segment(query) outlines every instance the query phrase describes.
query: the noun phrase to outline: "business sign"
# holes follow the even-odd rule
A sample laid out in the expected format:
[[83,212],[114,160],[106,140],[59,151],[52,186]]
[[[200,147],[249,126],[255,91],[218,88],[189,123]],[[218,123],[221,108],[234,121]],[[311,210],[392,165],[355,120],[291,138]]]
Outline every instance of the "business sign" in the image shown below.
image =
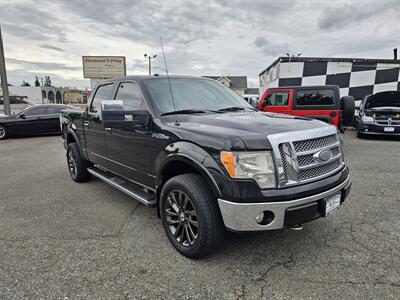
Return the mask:
[[121,56],[82,56],[83,66],[83,72],[84,78],[90,78],[105,79],[126,76],[126,62],[125,57]]

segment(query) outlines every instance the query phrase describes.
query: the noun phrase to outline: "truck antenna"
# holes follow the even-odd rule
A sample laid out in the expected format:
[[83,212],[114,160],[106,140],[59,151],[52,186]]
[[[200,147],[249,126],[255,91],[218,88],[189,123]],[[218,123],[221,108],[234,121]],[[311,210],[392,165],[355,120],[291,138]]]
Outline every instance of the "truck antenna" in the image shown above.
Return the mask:
[[[162,41],[162,37],[160,35],[160,42],[162,50],[165,67],[165,70],[167,75],[169,86],[172,102],[174,111],[176,111],[176,109],[173,95],[172,86],[170,80],[167,64],[166,58],[164,50]],[[177,115],[176,114],[175,125],[178,126],[180,125],[178,121]]]

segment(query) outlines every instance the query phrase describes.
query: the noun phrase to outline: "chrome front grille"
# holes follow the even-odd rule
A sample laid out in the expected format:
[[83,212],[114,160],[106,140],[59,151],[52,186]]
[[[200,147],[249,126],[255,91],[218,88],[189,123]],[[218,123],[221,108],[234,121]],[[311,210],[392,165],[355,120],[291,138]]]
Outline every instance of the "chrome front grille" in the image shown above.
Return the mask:
[[340,167],[341,163],[339,158],[329,163],[316,167],[308,169],[300,170],[299,173],[299,180],[300,182],[305,180],[312,179],[316,177],[320,177],[322,175],[327,174],[335,170]]
[[324,178],[339,170],[344,165],[341,147],[341,142],[335,127],[331,126],[322,128],[296,132],[268,136],[274,150],[277,161],[278,171],[279,187],[289,186],[317,180]]
[[293,142],[293,145],[296,152],[301,152],[325,147],[333,144],[337,142],[337,138],[336,134],[333,134],[333,135],[317,138]]

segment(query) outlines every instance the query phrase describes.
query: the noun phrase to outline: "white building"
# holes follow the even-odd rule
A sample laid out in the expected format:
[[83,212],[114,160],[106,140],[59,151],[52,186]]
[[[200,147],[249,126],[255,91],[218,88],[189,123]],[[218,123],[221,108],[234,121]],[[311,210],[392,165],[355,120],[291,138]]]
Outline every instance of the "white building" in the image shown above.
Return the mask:
[[[38,104],[55,103],[64,103],[64,98],[68,94],[68,89],[52,87],[48,87],[38,86],[40,87],[32,86],[8,86],[9,94],[11,99],[16,98],[27,98],[33,101]],[[0,87],[0,98],[2,95],[2,91]]]
[[366,95],[372,94],[383,91],[394,90],[400,90],[400,60],[390,59],[337,58],[300,57],[280,57],[259,74],[260,90],[260,96],[267,88],[274,87],[297,86],[324,85],[337,85],[340,89],[341,96],[352,95],[356,100],[360,100]]

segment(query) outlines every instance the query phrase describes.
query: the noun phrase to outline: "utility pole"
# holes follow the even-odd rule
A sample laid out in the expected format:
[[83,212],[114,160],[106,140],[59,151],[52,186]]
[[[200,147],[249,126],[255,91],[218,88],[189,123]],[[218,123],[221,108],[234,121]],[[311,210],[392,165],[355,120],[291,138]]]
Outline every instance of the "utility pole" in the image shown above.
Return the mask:
[[6,68],[5,61],[4,50],[1,32],[1,25],[0,27],[0,76],[2,88],[3,101],[5,114],[10,115],[11,114],[10,101],[9,95],[7,78],[6,73]]
[[153,59],[157,57],[157,55],[152,55],[144,54],[145,59],[147,57],[148,57],[149,65],[149,75],[151,75],[151,59]]

